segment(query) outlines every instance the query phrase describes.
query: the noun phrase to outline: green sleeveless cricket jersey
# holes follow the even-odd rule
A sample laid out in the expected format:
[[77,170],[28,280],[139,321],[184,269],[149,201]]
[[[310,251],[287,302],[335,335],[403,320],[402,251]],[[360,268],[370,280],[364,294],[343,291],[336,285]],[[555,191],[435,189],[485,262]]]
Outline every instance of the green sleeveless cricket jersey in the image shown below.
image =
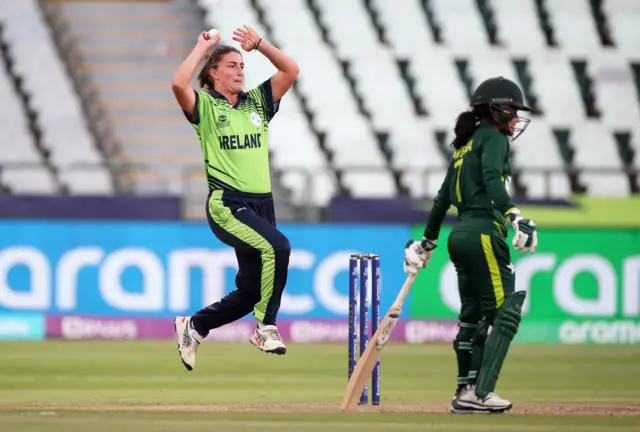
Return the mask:
[[506,214],[515,206],[506,189],[506,184],[511,174],[511,168],[509,160],[510,146],[508,138],[487,124],[481,124],[467,144],[454,152],[444,181],[436,197],[425,231],[425,237],[433,240],[437,239],[442,221],[450,205],[457,207],[458,215],[452,231],[464,231],[498,235],[506,239],[507,233],[507,225]]
[[271,193],[268,142],[268,124],[278,110],[279,104],[273,102],[270,79],[255,88],[239,94],[237,105],[232,107],[223,95],[214,90],[207,92],[196,92],[196,117],[192,119],[187,116],[198,134],[203,154],[209,190],[222,190],[252,193]]

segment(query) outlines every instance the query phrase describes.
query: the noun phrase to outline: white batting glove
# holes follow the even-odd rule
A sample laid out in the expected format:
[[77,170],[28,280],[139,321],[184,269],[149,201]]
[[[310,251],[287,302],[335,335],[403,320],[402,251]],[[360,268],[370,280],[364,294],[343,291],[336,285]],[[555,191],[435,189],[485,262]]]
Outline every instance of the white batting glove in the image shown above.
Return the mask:
[[435,249],[436,245],[435,243],[425,239],[420,242],[412,240],[408,241],[405,247],[405,258],[403,266],[404,272],[411,275],[417,275],[420,269],[425,268],[433,253],[433,249]]
[[508,215],[515,232],[512,242],[515,249],[522,253],[530,252],[531,253],[535,253],[538,241],[536,226],[534,220],[522,218],[520,211],[515,209]]

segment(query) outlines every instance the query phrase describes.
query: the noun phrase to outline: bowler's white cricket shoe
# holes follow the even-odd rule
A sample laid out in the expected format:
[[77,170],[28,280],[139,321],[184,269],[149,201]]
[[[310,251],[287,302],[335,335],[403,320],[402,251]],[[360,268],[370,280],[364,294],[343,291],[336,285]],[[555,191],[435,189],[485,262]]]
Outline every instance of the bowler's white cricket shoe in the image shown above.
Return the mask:
[[485,398],[479,398],[475,393],[475,386],[469,386],[461,392],[456,402],[457,407],[471,409],[476,412],[497,413],[505,412],[512,408],[511,402],[502,398],[493,392],[489,393]]
[[203,339],[192,326],[190,317],[179,317],[181,316],[175,318],[174,322],[175,336],[180,356],[183,364],[188,371],[190,371],[194,369],[196,361],[196,354],[199,346]]
[[261,350],[268,353],[274,353],[280,355],[286,354],[286,347],[281,338],[276,326],[272,325],[258,325],[250,339],[250,342]]

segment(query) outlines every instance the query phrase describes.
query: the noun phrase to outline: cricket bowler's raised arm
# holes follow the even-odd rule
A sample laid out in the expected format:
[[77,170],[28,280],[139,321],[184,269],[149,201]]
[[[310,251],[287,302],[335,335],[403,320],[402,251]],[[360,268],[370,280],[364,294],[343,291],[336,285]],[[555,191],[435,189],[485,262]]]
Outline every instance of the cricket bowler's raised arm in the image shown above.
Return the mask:
[[213,37],[207,32],[201,32],[198,37],[196,45],[191,52],[178,68],[173,77],[171,83],[173,93],[178,103],[190,120],[197,118],[197,104],[196,93],[191,87],[190,83],[193,75],[198,65],[208,50],[214,46],[220,39],[219,33]]
[[507,191],[503,174],[504,167],[507,159],[509,148],[509,144],[507,140],[501,137],[497,137],[488,139],[482,143],[481,160],[482,178],[489,198],[492,202],[495,208],[502,214],[506,216],[517,208],[509,195]]

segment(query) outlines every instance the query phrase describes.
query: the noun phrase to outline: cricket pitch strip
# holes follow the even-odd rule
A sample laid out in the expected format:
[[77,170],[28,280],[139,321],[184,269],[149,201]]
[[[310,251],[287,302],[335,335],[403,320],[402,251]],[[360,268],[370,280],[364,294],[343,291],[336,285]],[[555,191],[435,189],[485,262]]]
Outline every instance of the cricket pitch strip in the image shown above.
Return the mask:
[[[206,405],[152,404],[127,405],[15,405],[0,407],[0,411],[6,410],[19,411],[17,410],[50,412],[61,411],[113,411],[156,412],[160,411],[175,412],[248,412],[301,413],[329,413],[340,412],[338,404],[277,404],[210,404]],[[564,403],[524,403],[516,405],[509,413],[495,415],[541,414],[548,415],[625,415],[640,416],[640,404],[622,403],[618,404]],[[386,404],[382,406],[359,406],[358,413],[448,413],[449,404],[433,403],[423,403],[421,404]]]

